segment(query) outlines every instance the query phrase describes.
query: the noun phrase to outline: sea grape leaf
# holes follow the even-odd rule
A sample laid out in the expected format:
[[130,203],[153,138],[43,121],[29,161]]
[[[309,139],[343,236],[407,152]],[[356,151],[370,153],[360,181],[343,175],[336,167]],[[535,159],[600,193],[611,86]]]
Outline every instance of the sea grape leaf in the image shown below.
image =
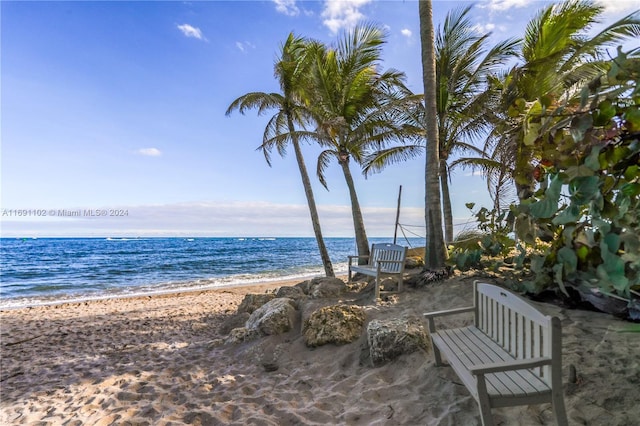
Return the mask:
[[599,192],[599,178],[596,176],[588,176],[584,177],[578,177],[572,180],[569,186],[569,191],[574,202],[578,204],[585,204],[596,197]]
[[578,177],[586,177],[595,175],[593,171],[598,169],[593,169],[585,165],[579,165],[577,166],[572,166],[567,168],[565,172],[570,179],[574,179]]
[[627,128],[632,132],[640,130],[640,108],[629,108],[624,115],[625,121],[626,119]]
[[620,188],[620,191],[625,195],[629,197],[632,197],[637,195],[640,194],[640,183],[627,183]]
[[580,216],[580,210],[578,206],[573,203],[566,208],[561,211],[551,222],[555,225],[564,225],[569,223],[573,223],[577,222]]
[[551,218],[558,210],[558,203],[562,186],[562,182],[559,176],[557,174],[551,181],[550,185],[545,192],[544,198],[531,204],[530,207],[530,214],[536,218]]
[[588,156],[585,158],[584,165],[591,170],[596,171],[600,169],[600,165],[599,156],[601,149],[602,148],[598,146],[594,146]]
[[587,130],[592,127],[593,122],[591,114],[583,114],[573,118],[571,122],[570,133],[576,144],[582,141]]
[[620,237],[618,234],[612,233],[608,233],[603,239],[603,241],[606,245],[610,253],[617,253],[619,249],[620,245]]
[[570,273],[575,272],[577,268],[577,262],[578,258],[574,250],[565,246],[558,250],[557,257],[558,261],[562,263],[567,274]]
[[616,291],[621,294],[628,294],[629,288],[629,281],[625,274],[625,263],[621,257],[615,254],[610,251],[607,243],[603,240],[600,245],[602,260],[603,258],[603,263],[599,265],[596,270],[597,276],[607,283],[611,284]]
[[640,167],[637,165],[631,165],[625,170],[624,175],[625,179],[629,180],[629,181],[634,179],[638,177],[640,174]]
[[593,121],[593,125],[601,127],[607,125],[612,118],[616,115],[616,109],[609,100],[604,100],[599,106],[598,110],[593,113],[595,117]]

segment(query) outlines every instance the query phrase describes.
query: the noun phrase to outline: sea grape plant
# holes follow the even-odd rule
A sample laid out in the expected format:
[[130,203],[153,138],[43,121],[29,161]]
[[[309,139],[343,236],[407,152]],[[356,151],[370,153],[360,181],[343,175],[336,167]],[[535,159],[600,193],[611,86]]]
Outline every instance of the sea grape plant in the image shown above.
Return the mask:
[[597,287],[604,292],[629,299],[631,290],[640,289],[640,90],[637,85],[640,75],[640,59],[628,57],[618,49],[618,56],[611,61],[609,69],[585,87],[578,98],[579,102],[560,102],[544,98],[528,105],[520,104],[526,121],[524,142],[535,149],[537,162],[533,177],[540,183],[534,195],[513,208],[516,214],[515,229],[518,238],[535,249],[531,261],[531,271],[534,277],[525,283],[526,290],[534,293],[556,286],[567,295],[566,283],[575,286]]

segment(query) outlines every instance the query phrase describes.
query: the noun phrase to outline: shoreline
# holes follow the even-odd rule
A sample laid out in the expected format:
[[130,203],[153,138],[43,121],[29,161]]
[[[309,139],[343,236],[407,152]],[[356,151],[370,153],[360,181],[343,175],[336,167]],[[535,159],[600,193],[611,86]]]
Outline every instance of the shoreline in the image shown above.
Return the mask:
[[[143,298],[172,295],[183,293],[221,291],[237,288],[250,287],[263,287],[268,288],[293,285],[321,276],[316,274],[297,277],[288,277],[276,278],[272,280],[258,280],[239,283],[226,284],[196,285],[188,286],[188,283],[196,283],[196,281],[185,282],[185,286],[181,286],[174,288],[164,288],[160,287],[156,290],[145,291],[117,292],[110,294],[101,291],[100,295],[93,296],[89,295],[85,297],[81,296],[75,297],[70,295],[68,299],[58,296],[50,296],[20,297],[0,299],[0,312],[40,307],[53,306],[64,304],[75,304],[89,302],[135,298]],[[346,272],[339,271],[335,277],[346,280],[347,276]],[[13,301],[17,301],[13,305]]]

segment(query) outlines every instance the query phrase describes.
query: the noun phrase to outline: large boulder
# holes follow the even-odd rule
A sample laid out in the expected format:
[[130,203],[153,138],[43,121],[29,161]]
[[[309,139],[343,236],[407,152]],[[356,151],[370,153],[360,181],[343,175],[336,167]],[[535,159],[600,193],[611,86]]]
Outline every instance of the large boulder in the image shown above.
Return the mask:
[[262,306],[253,312],[247,321],[245,328],[250,329],[259,330],[262,334],[269,335],[281,334],[290,331],[293,327],[297,316],[295,306],[294,308],[295,301],[288,298],[275,298]]
[[313,313],[304,321],[303,334],[306,345],[310,347],[315,347],[330,343],[337,344],[344,344],[352,342],[356,340],[361,336],[366,316],[364,309],[362,307],[354,305],[333,305],[321,308]]
[[308,287],[308,297],[316,299],[321,298],[336,297],[346,292],[347,287],[344,281],[338,278],[319,277],[311,280]]
[[246,312],[242,312],[228,317],[220,324],[218,331],[223,335],[228,335],[233,329],[237,328],[244,327],[246,323],[250,316],[250,314]]
[[301,288],[296,286],[282,286],[277,290],[276,294],[276,298],[286,298],[293,299],[299,306],[300,302],[308,298],[307,297]]
[[430,347],[430,342],[427,330],[421,320],[416,317],[412,316],[404,318],[387,320],[372,320],[367,327],[367,338],[371,359],[374,366],[379,366],[403,354],[407,354],[420,350],[428,351]]
[[264,293],[262,294],[246,294],[237,309],[238,314],[247,312],[245,313],[251,314],[259,308],[276,297],[276,295],[272,293]]

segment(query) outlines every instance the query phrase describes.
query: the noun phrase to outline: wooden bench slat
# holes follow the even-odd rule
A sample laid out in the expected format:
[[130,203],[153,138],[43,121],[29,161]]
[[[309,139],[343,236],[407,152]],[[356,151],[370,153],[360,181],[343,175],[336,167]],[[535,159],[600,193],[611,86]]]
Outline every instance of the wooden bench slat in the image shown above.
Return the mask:
[[[446,341],[447,346],[451,349],[451,353],[447,352],[448,358],[451,363],[451,357],[457,358],[465,369],[472,366],[516,360],[498,345],[474,327],[468,327],[462,329],[446,330],[440,333],[442,340]],[[527,394],[549,392],[549,386],[529,370],[517,370],[513,371],[487,374],[488,391],[490,395],[514,396]]]

